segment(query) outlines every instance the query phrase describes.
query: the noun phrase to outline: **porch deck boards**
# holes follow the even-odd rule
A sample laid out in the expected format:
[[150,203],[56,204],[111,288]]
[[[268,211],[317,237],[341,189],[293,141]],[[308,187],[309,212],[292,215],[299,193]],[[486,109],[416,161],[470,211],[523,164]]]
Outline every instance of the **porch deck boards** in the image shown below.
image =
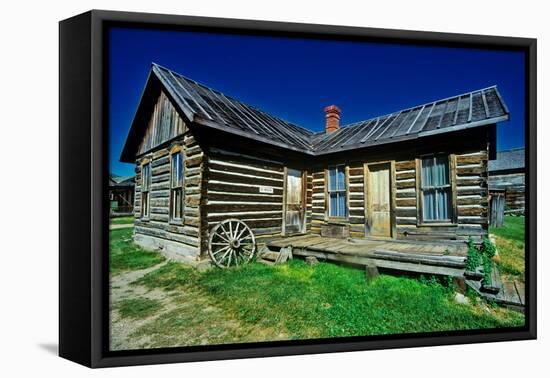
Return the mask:
[[341,239],[322,237],[318,235],[298,235],[300,236],[281,237],[271,239],[267,244],[271,246],[279,248],[287,246],[291,246],[294,248],[303,248],[307,247],[312,249],[337,252],[346,252],[351,253],[363,251],[373,251],[380,249],[390,251],[431,255],[438,256],[466,256],[468,251],[467,244],[463,242],[427,241],[412,241],[390,240],[368,239]]
[[267,247],[274,250],[291,246],[295,255],[300,256],[314,256],[321,259],[361,265],[375,265],[384,268],[421,273],[443,274],[458,277],[463,275],[465,264],[465,258],[468,248],[465,242],[413,241],[370,239],[341,239],[322,237],[318,235],[300,235],[274,238],[267,242]]

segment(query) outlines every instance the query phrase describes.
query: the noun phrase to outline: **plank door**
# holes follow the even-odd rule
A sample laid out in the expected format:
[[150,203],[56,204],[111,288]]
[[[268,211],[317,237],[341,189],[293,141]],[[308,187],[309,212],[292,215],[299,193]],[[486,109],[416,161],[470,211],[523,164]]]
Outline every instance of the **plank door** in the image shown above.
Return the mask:
[[285,191],[285,234],[299,233],[303,232],[305,210],[304,203],[303,176],[303,171],[292,169],[287,169]]
[[369,236],[384,237],[391,237],[391,199],[390,194],[391,188],[390,177],[391,167],[390,163],[384,163],[382,164],[368,165],[367,170],[367,178],[368,182],[367,189],[367,228]]

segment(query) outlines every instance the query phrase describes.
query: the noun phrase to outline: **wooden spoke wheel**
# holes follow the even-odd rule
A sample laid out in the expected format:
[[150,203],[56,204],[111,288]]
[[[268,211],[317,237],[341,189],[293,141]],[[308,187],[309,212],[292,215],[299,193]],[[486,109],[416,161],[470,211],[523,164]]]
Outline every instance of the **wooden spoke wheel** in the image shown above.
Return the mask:
[[213,262],[220,268],[228,268],[232,266],[237,266],[245,264],[251,260],[255,252],[255,239],[251,230],[244,222],[237,219],[228,219],[219,223],[211,230],[209,242],[209,254]]

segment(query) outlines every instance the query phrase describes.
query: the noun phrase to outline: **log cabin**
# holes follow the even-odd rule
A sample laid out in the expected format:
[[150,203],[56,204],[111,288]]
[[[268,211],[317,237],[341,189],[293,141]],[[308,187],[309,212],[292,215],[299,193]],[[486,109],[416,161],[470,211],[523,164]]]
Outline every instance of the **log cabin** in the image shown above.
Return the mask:
[[516,149],[505,150],[497,152],[495,160],[489,162],[489,178],[488,182],[490,195],[494,195],[500,193],[504,194],[505,204],[505,212],[509,213],[522,214],[525,212],[525,148],[514,148]]
[[109,174],[109,198],[110,204],[109,208],[111,217],[118,216],[129,215],[129,216],[133,215],[134,208],[135,178],[133,177],[121,176],[114,174]]
[[496,123],[508,120],[509,112],[496,86],[433,101],[348,125],[340,125],[341,111],[335,104],[325,107],[326,126],[322,132],[315,132],[279,118],[156,64],[152,65],[121,155],[121,161],[136,164],[135,207],[135,242],[148,249],[158,249],[193,260],[207,260],[209,232],[220,222],[229,218],[238,218],[248,225],[258,240],[270,240],[297,235],[313,235],[344,240],[430,241],[437,243],[451,241],[463,242],[470,237],[478,239],[488,234],[488,161],[496,156]]

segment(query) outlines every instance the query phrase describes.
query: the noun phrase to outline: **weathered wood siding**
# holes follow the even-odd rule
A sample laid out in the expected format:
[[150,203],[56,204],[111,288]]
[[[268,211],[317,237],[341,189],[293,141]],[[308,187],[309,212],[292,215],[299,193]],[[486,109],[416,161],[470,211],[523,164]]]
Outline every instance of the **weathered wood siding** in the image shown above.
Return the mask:
[[[201,215],[200,211],[201,193],[203,185],[203,165],[204,153],[190,132],[186,132],[185,134],[177,138],[169,144],[158,148],[137,160],[136,179],[135,212],[135,238],[137,243],[149,248],[157,248],[192,257],[199,257],[201,250]],[[184,216],[181,222],[171,222],[170,217],[170,150],[172,145],[182,145],[184,156]],[[141,219],[141,187],[142,183],[141,166],[142,159],[149,159],[151,163],[150,216],[146,219]]]
[[[284,166],[282,162],[256,156],[245,155],[232,151],[215,148],[211,148],[208,155],[207,169],[208,181],[205,200],[205,218],[209,230],[219,222],[231,218],[236,218],[245,222],[253,231],[257,237],[267,237],[281,234],[282,230]],[[274,193],[263,193],[259,190],[263,187],[271,188]]]
[[138,149],[138,155],[154,149],[164,143],[182,134],[186,131],[186,126],[183,120],[178,114],[176,110],[164,92],[161,92],[152,110],[151,116],[144,136]]

